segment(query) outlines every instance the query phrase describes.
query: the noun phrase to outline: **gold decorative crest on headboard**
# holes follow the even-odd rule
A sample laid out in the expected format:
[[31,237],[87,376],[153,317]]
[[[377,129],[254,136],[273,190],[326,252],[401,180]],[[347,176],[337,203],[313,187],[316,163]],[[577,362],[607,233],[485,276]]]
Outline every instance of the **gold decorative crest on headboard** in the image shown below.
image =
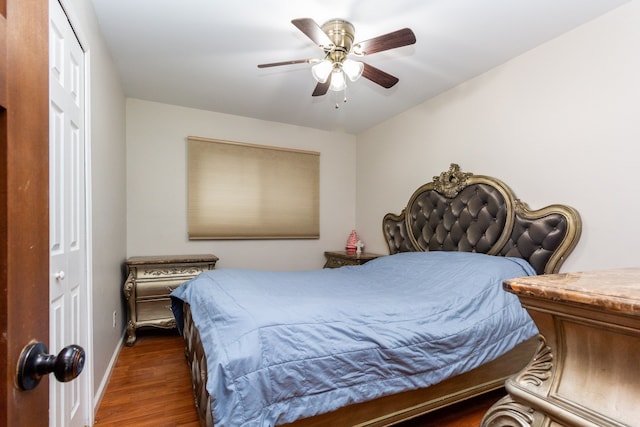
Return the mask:
[[438,176],[433,176],[433,182],[435,190],[449,198],[453,198],[467,185],[467,181],[473,174],[469,172],[461,172],[459,164],[451,163],[448,171],[443,172]]

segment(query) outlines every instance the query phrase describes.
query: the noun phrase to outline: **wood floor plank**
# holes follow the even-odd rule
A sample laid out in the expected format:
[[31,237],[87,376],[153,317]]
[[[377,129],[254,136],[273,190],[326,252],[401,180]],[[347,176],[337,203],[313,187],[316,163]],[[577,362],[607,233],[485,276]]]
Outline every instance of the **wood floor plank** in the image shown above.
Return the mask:
[[140,331],[135,345],[131,347],[124,347],[121,351],[96,415],[95,425],[101,427],[131,426],[142,427],[200,427],[194,405],[188,367],[184,355],[184,340],[174,332],[155,331],[151,332]]
[[[172,331],[157,331],[139,331],[135,346],[123,348],[119,356],[96,415],[95,423],[96,427],[200,427],[194,404],[188,368],[184,354],[184,343],[182,338]],[[399,427],[478,427],[482,417],[492,404],[504,395],[504,390],[500,390],[400,424]]]

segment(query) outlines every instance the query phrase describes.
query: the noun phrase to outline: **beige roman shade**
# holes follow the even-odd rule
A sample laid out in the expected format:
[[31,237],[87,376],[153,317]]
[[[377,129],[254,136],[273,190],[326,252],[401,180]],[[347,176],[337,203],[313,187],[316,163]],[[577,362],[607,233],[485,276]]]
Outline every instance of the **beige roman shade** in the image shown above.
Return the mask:
[[320,153],[316,152],[217,140],[198,137],[188,137],[188,227],[189,239],[284,239],[289,238],[304,239],[319,238],[319,163]]

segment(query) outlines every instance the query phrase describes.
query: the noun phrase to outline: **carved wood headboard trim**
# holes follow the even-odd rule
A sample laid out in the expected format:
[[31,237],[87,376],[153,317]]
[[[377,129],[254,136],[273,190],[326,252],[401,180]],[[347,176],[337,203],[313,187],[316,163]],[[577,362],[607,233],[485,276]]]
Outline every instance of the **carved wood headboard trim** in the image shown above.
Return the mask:
[[581,235],[581,218],[576,210],[566,205],[555,204],[533,211],[523,202],[516,198],[511,189],[499,179],[460,171],[458,164],[451,164],[449,170],[433,177],[433,181],[423,185],[415,191],[400,214],[388,213],[383,220],[383,231],[390,253],[413,251],[462,251],[523,258],[529,262],[539,274],[558,272],[563,262],[575,247]]

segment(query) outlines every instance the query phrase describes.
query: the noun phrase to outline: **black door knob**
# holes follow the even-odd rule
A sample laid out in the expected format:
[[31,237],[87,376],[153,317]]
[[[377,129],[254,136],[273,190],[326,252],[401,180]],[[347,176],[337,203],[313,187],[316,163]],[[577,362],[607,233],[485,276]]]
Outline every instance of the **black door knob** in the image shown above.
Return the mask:
[[53,372],[57,380],[61,382],[66,382],[75,378],[82,372],[85,361],[85,352],[83,348],[77,345],[70,345],[62,349],[57,356],[47,354],[47,348],[41,341],[27,345],[23,350],[18,363],[17,382],[18,387],[23,390],[30,390],[37,386],[43,376]]

